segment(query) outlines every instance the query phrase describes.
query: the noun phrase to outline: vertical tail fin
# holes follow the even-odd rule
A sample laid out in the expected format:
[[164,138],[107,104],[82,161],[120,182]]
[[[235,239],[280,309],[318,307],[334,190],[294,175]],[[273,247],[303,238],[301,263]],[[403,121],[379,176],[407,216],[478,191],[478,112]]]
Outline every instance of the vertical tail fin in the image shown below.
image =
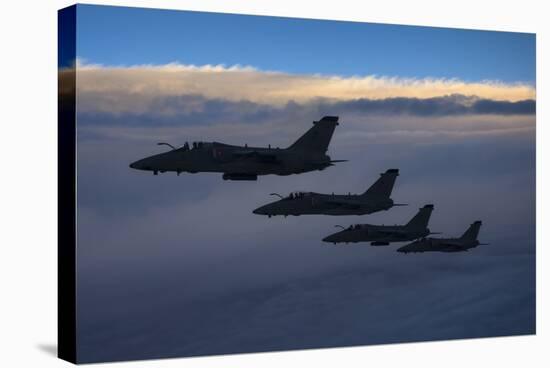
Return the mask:
[[420,208],[418,212],[405,226],[418,229],[422,229],[427,228],[430,217],[434,207],[432,204],[428,204],[421,208]]
[[477,239],[482,222],[480,221],[476,221],[469,226],[469,227],[460,238],[461,240],[472,241],[476,241]]
[[399,174],[399,169],[390,169],[383,173],[382,173],[379,179],[370,187],[363,194],[363,196],[383,198],[390,198],[396,179]]
[[296,149],[304,151],[313,151],[324,154],[327,150],[335,128],[338,124],[338,117],[334,116],[325,116],[319,121],[314,122],[314,126],[311,128],[294,143],[288,148],[292,149]]

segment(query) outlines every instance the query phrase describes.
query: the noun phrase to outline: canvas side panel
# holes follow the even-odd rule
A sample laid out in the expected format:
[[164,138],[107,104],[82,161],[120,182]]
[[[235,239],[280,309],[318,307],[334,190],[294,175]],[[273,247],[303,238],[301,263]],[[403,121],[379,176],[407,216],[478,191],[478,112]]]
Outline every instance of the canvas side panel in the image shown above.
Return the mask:
[[76,211],[76,135],[76,70],[75,66],[76,54],[76,6],[71,6],[58,11],[58,357],[73,363],[77,361],[76,352]]

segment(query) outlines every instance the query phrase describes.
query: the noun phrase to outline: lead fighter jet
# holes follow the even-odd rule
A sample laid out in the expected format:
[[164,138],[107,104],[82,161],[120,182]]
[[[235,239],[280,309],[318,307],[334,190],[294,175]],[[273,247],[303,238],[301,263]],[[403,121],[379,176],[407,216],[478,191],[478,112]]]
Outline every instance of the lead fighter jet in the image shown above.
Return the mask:
[[397,251],[402,253],[419,252],[460,252],[467,251],[480,245],[486,245],[486,243],[480,243],[477,239],[482,222],[480,221],[476,221],[470,225],[470,226],[460,238],[425,238],[421,239],[397,249]]
[[319,121],[313,122],[314,126],[310,129],[288,148],[255,147],[230,145],[217,142],[194,142],[191,147],[186,143],[182,148],[176,148],[167,143],[157,143],[161,145],[166,145],[170,147],[170,151],[145,158],[129,164],[132,169],[151,171],[155,175],[166,172],[176,172],[179,176],[181,172],[195,173],[200,172],[222,172],[224,180],[257,180],[258,175],[266,175],[270,174],[283,175],[298,174],[311,171],[322,170],[337,163],[348,160],[332,160],[326,153],[335,128],[338,124],[338,116],[325,116]]
[[394,226],[364,224],[352,225],[347,228],[343,228],[343,230],[328,236],[323,239],[324,242],[335,243],[344,243],[371,242],[371,245],[376,246],[388,245],[392,242],[396,242],[411,241],[432,234],[427,226],[434,207],[431,203],[419,209],[418,213],[405,225],[392,225]]
[[291,193],[288,197],[283,197],[276,193],[270,194],[280,197],[280,200],[265,205],[258,208],[253,211],[255,214],[271,216],[281,215],[285,216],[292,215],[298,216],[303,215],[321,214],[326,215],[363,215],[389,209],[394,206],[401,206],[404,204],[394,204],[393,200],[390,198],[396,178],[399,174],[399,169],[388,169],[365,193],[358,195],[354,195],[350,194],[346,195],[324,194],[309,192],[303,192]]

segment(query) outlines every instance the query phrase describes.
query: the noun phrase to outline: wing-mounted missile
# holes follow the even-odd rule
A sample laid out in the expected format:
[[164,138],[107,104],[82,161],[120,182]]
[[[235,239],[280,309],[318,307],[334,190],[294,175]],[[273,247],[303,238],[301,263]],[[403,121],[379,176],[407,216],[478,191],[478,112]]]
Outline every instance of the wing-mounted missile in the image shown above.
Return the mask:
[[253,174],[239,173],[224,173],[222,177],[224,181],[225,180],[244,181],[256,181],[257,179],[257,175]]

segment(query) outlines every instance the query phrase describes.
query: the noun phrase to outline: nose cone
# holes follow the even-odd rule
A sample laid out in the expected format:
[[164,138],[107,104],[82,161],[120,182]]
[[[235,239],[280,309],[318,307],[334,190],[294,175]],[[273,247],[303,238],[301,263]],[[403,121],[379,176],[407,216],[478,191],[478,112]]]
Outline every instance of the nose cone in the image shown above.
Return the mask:
[[334,243],[340,242],[341,240],[339,234],[340,233],[336,233],[328,236],[322,239],[323,242]]
[[141,159],[130,164],[129,167],[133,169],[140,170],[146,170],[150,169],[147,164],[147,163],[145,159]]
[[138,169],[142,169],[142,166],[143,160],[137,160],[139,161],[132,162],[129,166],[130,168],[140,170]]
[[278,202],[272,202],[257,208],[251,212],[255,213],[253,214],[272,216],[280,215],[284,215],[286,212],[283,210]]
[[402,253],[408,253],[414,250],[415,244],[418,244],[418,242],[414,242],[403,246],[397,249],[396,251]]
[[267,215],[271,214],[269,210],[269,205],[266,205],[259,207],[254,210],[253,211],[254,214],[261,215]]

